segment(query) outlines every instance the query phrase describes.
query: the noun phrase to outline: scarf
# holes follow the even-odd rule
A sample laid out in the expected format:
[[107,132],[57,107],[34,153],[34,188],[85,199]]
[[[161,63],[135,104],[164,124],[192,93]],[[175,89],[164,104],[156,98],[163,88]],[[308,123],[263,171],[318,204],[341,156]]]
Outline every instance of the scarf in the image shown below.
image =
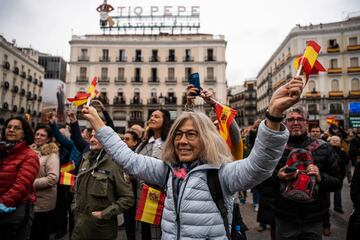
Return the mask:
[[17,143],[20,143],[17,141],[18,142],[1,141],[0,142],[0,160],[2,164],[3,159],[8,155]]

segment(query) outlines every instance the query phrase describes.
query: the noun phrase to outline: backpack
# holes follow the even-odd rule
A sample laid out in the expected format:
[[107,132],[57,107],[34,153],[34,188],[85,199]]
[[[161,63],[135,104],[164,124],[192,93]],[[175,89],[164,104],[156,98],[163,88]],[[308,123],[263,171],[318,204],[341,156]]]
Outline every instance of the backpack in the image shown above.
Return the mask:
[[[230,232],[228,218],[227,219],[228,214],[227,207],[226,209],[225,204],[221,186],[218,176],[218,169],[207,169],[207,181],[211,196],[216,205],[220,212],[224,224],[226,235],[229,240],[246,240],[245,230],[249,230],[243,221],[240,212],[240,208],[238,203],[234,203],[233,210],[232,227]],[[236,226],[241,226],[241,233],[237,233]]]
[[316,181],[316,176],[312,175],[307,175],[306,170],[309,164],[314,164],[312,152],[315,151],[321,144],[316,140],[311,143],[305,148],[295,148],[288,146],[285,147],[290,150],[291,150],[287,158],[286,165],[290,167],[294,167],[298,169],[298,174],[297,178],[289,180],[285,180],[280,182],[280,191],[281,195],[285,198],[296,202],[305,203],[312,202],[316,200],[317,198],[319,186]]

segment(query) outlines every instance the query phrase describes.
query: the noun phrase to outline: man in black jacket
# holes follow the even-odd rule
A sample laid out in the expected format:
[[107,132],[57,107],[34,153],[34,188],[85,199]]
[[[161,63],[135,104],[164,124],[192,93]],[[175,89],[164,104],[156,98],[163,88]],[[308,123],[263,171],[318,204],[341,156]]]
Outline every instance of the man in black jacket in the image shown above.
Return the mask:
[[[338,190],[341,185],[341,175],[338,171],[337,162],[337,155],[328,143],[309,137],[307,131],[307,118],[306,114],[301,108],[297,107],[289,110],[286,115],[286,125],[290,133],[290,135],[287,146],[273,174],[275,199],[272,206],[275,213],[276,235],[276,240],[284,240],[311,239],[313,240],[322,239],[322,220],[326,212],[329,199],[327,196],[329,192]],[[306,149],[310,146],[318,146],[311,151],[314,164],[308,165],[305,171],[308,176],[315,176],[316,184],[319,189],[318,194],[312,202],[300,202],[292,200],[283,196],[280,191],[280,185],[297,178],[299,174],[299,170],[292,172],[285,170],[288,166],[286,166],[287,159],[291,149],[298,148]]]

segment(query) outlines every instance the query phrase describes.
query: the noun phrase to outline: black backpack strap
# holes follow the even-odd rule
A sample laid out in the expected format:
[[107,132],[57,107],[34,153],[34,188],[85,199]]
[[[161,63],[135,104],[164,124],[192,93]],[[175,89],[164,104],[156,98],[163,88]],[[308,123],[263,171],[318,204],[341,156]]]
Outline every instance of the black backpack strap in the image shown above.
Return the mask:
[[224,196],[223,195],[222,190],[218,176],[218,169],[208,169],[207,172],[207,181],[210,192],[211,195],[216,205],[219,210],[224,223],[225,230],[227,237],[229,240],[231,239],[229,227],[228,217],[228,212],[225,206]]

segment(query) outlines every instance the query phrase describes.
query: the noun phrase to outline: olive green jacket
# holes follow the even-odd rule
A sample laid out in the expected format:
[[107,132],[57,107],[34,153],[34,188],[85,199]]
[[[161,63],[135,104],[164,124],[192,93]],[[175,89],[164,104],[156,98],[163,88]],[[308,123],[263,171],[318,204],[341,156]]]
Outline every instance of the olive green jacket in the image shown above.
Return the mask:
[[[80,239],[116,239],[117,235],[117,215],[134,205],[134,198],[132,189],[130,184],[125,181],[123,172],[112,160],[110,156],[103,151],[99,158],[92,163],[90,161],[90,152],[84,154],[82,162],[80,166],[76,181],[75,202],[74,217],[75,225],[72,237],[73,240]],[[98,219],[92,216],[93,211],[102,211],[103,219]]]

